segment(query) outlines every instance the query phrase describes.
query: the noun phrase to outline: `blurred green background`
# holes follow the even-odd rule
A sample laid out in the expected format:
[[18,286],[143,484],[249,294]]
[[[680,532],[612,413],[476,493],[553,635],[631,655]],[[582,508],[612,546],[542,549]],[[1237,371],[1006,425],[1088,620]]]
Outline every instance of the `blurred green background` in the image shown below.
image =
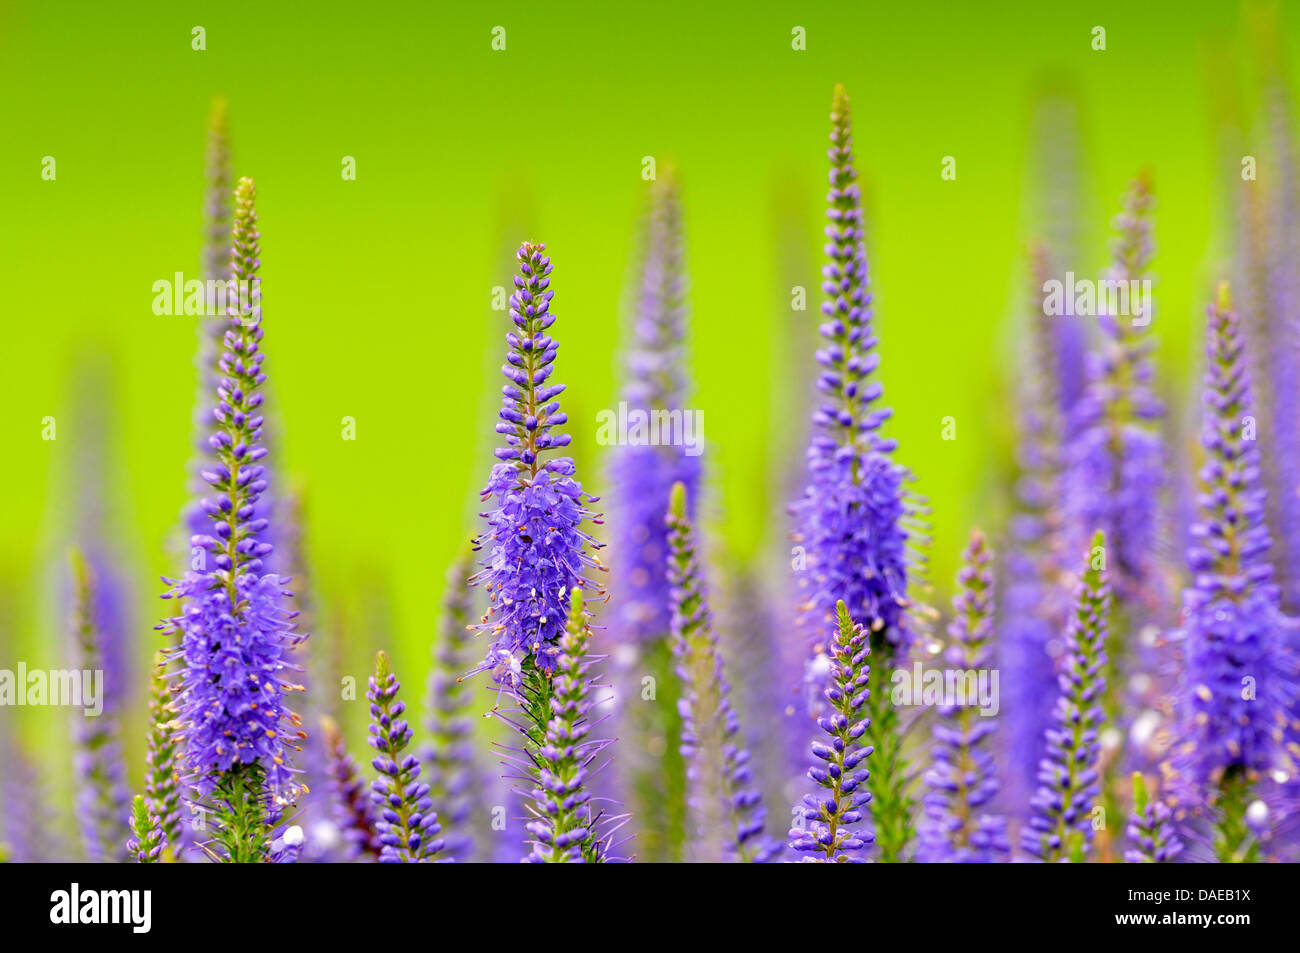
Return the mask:
[[[867,196],[870,261],[891,433],[935,507],[935,579],[943,592],[968,527],[996,528],[1006,512],[1005,476],[1013,442],[1015,366],[1025,308],[1024,245],[1043,226],[1041,102],[1047,90],[1078,104],[1078,140],[1046,177],[1077,170],[1078,273],[1095,275],[1105,261],[1110,221],[1126,183],[1143,164],[1154,168],[1157,195],[1157,323],[1164,388],[1179,403],[1190,378],[1205,291],[1229,263],[1227,200],[1238,158],[1221,136],[1236,101],[1253,99],[1248,19],[1237,3],[728,4],[658,3],[619,11],[606,4],[299,4],[161,2],[94,5],[7,0],[0,8],[0,167],[5,327],[0,482],[0,666],[57,667],[66,656],[67,609],[57,600],[79,484],[103,484],[108,526],[129,578],[141,665],[157,643],[159,576],[184,569],[175,544],[191,455],[196,319],[152,314],[154,280],[198,275],[205,120],[214,94],[228,97],[237,171],[258,180],[266,336],[275,476],[303,488],[319,626],[346,635],[354,661],[386,645],[409,686],[421,686],[446,566],[473,530],[478,491],[488,470],[505,314],[490,310],[491,287],[509,283],[512,247],[525,237],[548,242],[574,452],[589,489],[605,493],[594,415],[617,402],[617,350],[644,191],[643,156],[680,166],[687,205],[696,406],[705,412],[709,531],[720,547],[746,561],[781,545],[775,474],[803,432],[803,406],[792,383],[811,363],[806,326],[815,319],[831,84],[844,81],[854,101],[857,154]],[[63,712],[25,710],[24,736],[52,740],[67,732]],[[88,466],[82,452],[101,424],[111,452]],[[809,288],[809,311],[791,313],[791,285]],[[957,418],[957,440],[940,439],[943,417]],[[356,418],[356,441],[341,440],[342,417]],[[492,27],[506,27],[506,50],[491,50]],[[1091,49],[1093,26],[1106,28],[1106,51]],[[356,181],[341,178],[343,156],[356,157]],[[943,156],[956,158],[956,180],[940,178]],[[58,178],[42,180],[42,157],[55,157]],[[57,440],[41,440],[44,417],[57,419]],[[191,49],[192,27],[206,29],[206,51]],[[806,29],[806,50],[792,50],[793,27]]]

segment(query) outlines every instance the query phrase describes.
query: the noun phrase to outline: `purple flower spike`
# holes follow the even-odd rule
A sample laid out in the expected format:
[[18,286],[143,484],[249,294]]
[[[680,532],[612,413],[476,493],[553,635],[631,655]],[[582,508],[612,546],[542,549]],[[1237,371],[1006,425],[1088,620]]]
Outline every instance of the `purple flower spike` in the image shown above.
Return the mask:
[[589,793],[593,780],[603,764],[598,760],[610,741],[591,738],[591,712],[599,686],[588,671],[597,660],[588,654],[590,632],[581,589],[571,593],[565,633],[558,644],[553,675],[546,675],[529,658],[522,695],[526,720],[522,725],[501,716],[523,734],[527,748],[508,763],[521,770],[532,785],[530,811],[532,818],[526,825],[533,849],[523,860],[533,863],[597,863],[611,861],[612,836],[625,818],[609,816]]
[[1092,814],[1101,794],[1099,765],[1101,749],[1099,735],[1106,718],[1102,703],[1106,685],[1105,669],[1107,662],[1105,647],[1110,596],[1103,569],[1107,554],[1104,535],[1098,530],[1085,557],[1083,574],[1076,590],[1075,607],[1066,635],[1066,656],[1059,677],[1059,693],[1053,715],[1054,726],[1046,731],[1046,757],[1039,763],[1039,787],[1030,804],[1035,812],[1022,832],[1023,850],[1046,861],[1082,861],[1092,838]]
[[244,301],[230,303],[212,417],[216,426],[208,442],[213,456],[202,475],[215,493],[200,503],[209,520],[208,532],[193,536],[191,570],[165,597],[182,599],[182,612],[159,627],[181,639],[167,660],[183,659],[179,707],[185,746],[184,763],[200,796],[213,796],[218,823],[217,838],[230,862],[260,862],[268,858],[270,829],[265,822],[296,799],[298,788],[290,758],[304,736],[297,716],[286,706],[283,695],[300,688],[284,676],[294,668],[287,651],[302,641],[285,606],[286,580],[265,571],[264,560],[271,551],[268,520],[258,515],[258,503],[267,486],[262,438],[263,369],[261,295],[256,279],[260,261],[254,182],[244,177],[236,187],[231,279],[250,292]]
[[137,795],[134,800],[130,823],[132,837],[127,843],[127,848],[133,858],[140,863],[153,863],[162,861],[167,844],[159,817],[149,811],[143,796]]
[[805,862],[862,862],[873,835],[861,827],[864,807],[872,798],[866,787],[869,772],[862,765],[874,749],[865,742],[869,723],[866,699],[868,692],[870,641],[866,629],[852,620],[843,601],[837,605],[838,625],[829,647],[829,685],[823,690],[828,710],[818,718],[818,725],[825,738],[812,744],[813,762],[807,776],[825,792],[805,795],[798,811],[803,823],[789,831],[790,848],[806,855]]
[[471,860],[477,852],[472,826],[475,798],[485,788],[476,761],[472,722],[469,712],[472,703],[469,690],[460,677],[471,665],[470,599],[469,578],[472,574],[472,559],[467,555],[452,566],[447,579],[447,587],[433,668],[430,674],[428,689],[428,729],[431,742],[420,755],[428,770],[427,776],[434,808],[449,830],[445,840],[444,854],[455,860]]
[[[896,444],[877,432],[892,412],[879,404],[883,387],[872,379],[878,364],[864,249],[861,198],[853,157],[848,97],[840,85],[833,94],[826,256],[821,350],[817,351],[819,403],[813,415],[814,432],[807,454],[809,473],[805,494],[792,505],[797,577],[803,601],[802,622],[810,642],[805,679],[814,717],[818,716],[824,684],[824,634],[835,626],[839,600],[870,632],[875,678],[887,678],[894,659],[924,644],[926,610],[919,599],[909,600],[908,586],[918,592],[924,578],[927,505],[905,488],[911,476],[891,458]],[[867,693],[876,756],[870,779],[876,843],[883,863],[903,861],[915,834],[899,720],[883,685]]]
[[907,558],[903,471],[888,458],[895,444],[876,433],[892,411],[877,406],[883,388],[870,378],[878,365],[863,237],[861,196],[855,171],[848,98],[842,86],[836,86],[833,99],[826,255],[829,261],[824,267],[823,346],[817,353],[819,402],[812,417],[815,430],[808,452],[809,483],[803,497],[793,505],[797,526],[796,541],[804,547],[807,566],[798,579],[806,602],[806,622],[815,639],[834,621],[837,600],[844,599],[853,617],[882,628],[896,644],[905,640],[900,624],[906,604]]
[[1107,279],[1125,292],[1119,301],[1129,300],[1131,314],[1110,314],[1097,302],[1104,342],[1091,367],[1087,390],[1075,407],[1067,464],[1066,505],[1075,536],[1072,545],[1081,549],[1087,532],[1102,528],[1113,551],[1116,594],[1131,607],[1152,599],[1157,592],[1153,560],[1156,547],[1158,505],[1163,484],[1164,451],[1158,426],[1164,411],[1152,388],[1152,303],[1138,291],[1140,314],[1133,293],[1146,278],[1153,253],[1151,211],[1155,203],[1146,177],[1134,181],[1117,221],[1119,234]]
[[167,849],[178,852],[182,835],[181,796],[179,770],[179,728],[177,722],[177,711],[168,682],[165,655],[159,652],[155,658],[151,682],[150,713],[150,731],[147,741],[147,759],[145,785],[145,797],[149,814],[157,817]]
[[[665,569],[668,549],[664,518],[673,484],[684,483],[693,514],[700,477],[700,456],[686,453],[685,448],[664,443],[658,446],[621,444],[613,450],[612,484],[615,488],[619,533],[617,541],[618,617],[614,635],[633,644],[666,642],[670,626]],[[681,200],[676,177],[671,170],[663,170],[653,189],[642,267],[640,294],[632,327],[632,341],[626,358],[627,376],[624,398],[630,411],[682,413],[686,399],[685,352],[686,302]]]
[[[969,697],[961,704],[946,704],[939,709],[940,718],[933,727],[932,766],[925,776],[924,821],[921,826],[918,859],[924,862],[987,863],[1005,861],[1009,853],[1005,819],[983,813],[998,791],[997,773],[987,741],[996,729],[995,719],[983,716]],[[954,601],[954,617],[948,629],[952,642],[944,658],[951,667],[968,672],[986,670],[992,661],[991,639],[993,634],[993,591],[992,556],[981,533],[974,531],[958,579],[960,590]]]
[[1125,833],[1134,846],[1124,852],[1125,861],[1129,863],[1162,863],[1174,861],[1184,848],[1174,828],[1171,809],[1163,801],[1150,799],[1141,772],[1135,772],[1132,777],[1134,809]]
[[1188,561],[1194,584],[1184,591],[1181,637],[1185,643],[1186,689],[1181,702],[1185,742],[1175,749],[1175,763],[1187,770],[1193,783],[1220,803],[1221,859],[1227,859],[1247,835],[1243,811],[1255,776],[1276,766],[1294,777],[1295,767],[1287,750],[1287,726],[1297,690],[1295,661],[1288,647],[1296,623],[1281,612],[1279,586],[1274,582],[1257,445],[1253,437],[1252,402],[1239,323],[1225,283],[1209,310],[1202,438],[1207,457],[1200,473],[1202,488]]
[[[93,863],[122,861],[130,813],[130,800],[125,781],[125,767],[118,715],[114,707],[101,704],[98,712],[85,711],[76,713],[77,764],[79,777],[78,813],[83,823],[82,837],[86,858]],[[77,666],[83,672],[102,674],[105,668],[102,640],[95,613],[95,583],[89,566],[79,553],[74,552],[75,602],[74,625],[78,655]]]
[[397,700],[400,684],[391,670],[386,653],[380,651],[377,657],[375,674],[370,678],[367,694],[372,720],[368,742],[379,753],[371,763],[381,777],[372,782],[372,800],[376,817],[375,824],[381,849],[379,859],[380,863],[421,863],[431,861],[444,845],[444,841],[436,836],[442,831],[429,794],[429,785],[420,781],[421,767],[415,755],[401,753],[411,744],[412,732],[404,717],[405,703]]
[[365,785],[349,752],[338,725],[331,718],[321,718],[321,729],[325,745],[333,814],[346,846],[348,859],[353,860],[363,856],[378,859],[381,850],[371,805]]
[[[702,574],[697,558],[693,527],[688,517],[685,486],[679,482],[673,487],[666,519],[669,550],[667,561],[674,652],[683,688],[679,704],[682,721],[681,752],[687,764],[691,808],[695,830],[689,835],[695,842],[697,861],[716,861],[729,857],[739,862],[766,862],[780,849],[764,835],[764,811],[753,774],[750,754],[741,741],[740,722],[731,702],[730,689],[704,589]],[[725,852],[713,850],[715,838],[725,841]]]
[[479,628],[492,634],[493,646],[481,668],[498,672],[509,666],[503,656],[535,656],[538,667],[551,672],[559,651],[557,643],[565,629],[568,592],[577,587],[597,588],[585,575],[591,567],[603,568],[587,548],[601,546],[581,527],[585,520],[599,521],[583,501],[594,501],[574,478],[573,459],[550,455],[569,444],[570,436],[553,431],[568,421],[556,399],[565,388],[550,381],[559,344],[547,333],[555,321],[550,286],[551,263],[543,244],[524,243],[516,254],[521,267],[510,302],[514,329],[507,334],[507,363],[501,368],[507,380],[496,430],[507,444],[495,451],[498,458],[483,494],[484,501],[496,497],[496,508],[485,513],[489,529],[477,540],[476,548],[488,547],[488,555],[474,580],[483,582],[492,605]]
[[1009,715],[1004,724],[1008,751],[1006,805],[1020,816],[1036,787],[1036,765],[1041,755],[1044,733],[1049,725],[1056,686],[1055,664],[1069,609],[1061,584],[1062,513],[1061,508],[1063,417],[1053,370],[1057,365],[1054,337],[1059,316],[1046,316],[1041,291],[1050,274],[1046,251],[1037,247],[1032,255],[1031,326],[1026,333],[1031,345],[1025,363],[1020,407],[1015,508],[1009,524],[1006,554],[1001,566],[1002,594],[998,607],[999,651],[1002,670],[1003,711]]

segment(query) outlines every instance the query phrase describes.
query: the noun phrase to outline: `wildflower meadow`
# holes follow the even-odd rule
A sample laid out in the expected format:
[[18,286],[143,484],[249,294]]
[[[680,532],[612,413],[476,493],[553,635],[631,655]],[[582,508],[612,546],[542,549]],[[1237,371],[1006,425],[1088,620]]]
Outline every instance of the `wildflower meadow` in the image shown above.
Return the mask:
[[[18,2],[0,16],[10,319],[0,474],[0,856],[5,862],[144,865],[489,863],[1264,864],[1300,861],[1300,150],[1294,57],[1298,12],[1265,3],[850,9],[456,9],[381,4],[367,11],[49,9]],[[76,883],[50,920],[77,922]]]

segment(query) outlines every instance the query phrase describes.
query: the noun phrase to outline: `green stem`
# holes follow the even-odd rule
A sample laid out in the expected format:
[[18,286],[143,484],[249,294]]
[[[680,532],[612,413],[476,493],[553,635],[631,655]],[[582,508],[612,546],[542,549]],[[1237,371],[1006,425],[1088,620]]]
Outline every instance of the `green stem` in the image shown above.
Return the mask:
[[214,809],[213,818],[217,826],[214,839],[224,848],[224,855],[216,858],[222,862],[233,863],[260,863],[266,861],[269,850],[269,837],[264,814],[263,770],[258,763],[237,764],[227,771],[221,773],[213,794]]

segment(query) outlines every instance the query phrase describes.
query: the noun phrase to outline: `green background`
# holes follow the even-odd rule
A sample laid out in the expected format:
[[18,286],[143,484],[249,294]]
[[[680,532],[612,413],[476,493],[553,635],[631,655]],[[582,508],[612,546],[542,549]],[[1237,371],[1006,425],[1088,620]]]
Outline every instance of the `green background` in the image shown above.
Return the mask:
[[[1164,390],[1185,405],[1206,291],[1228,265],[1227,197],[1237,159],[1221,139],[1222,103],[1253,95],[1246,21],[1237,3],[1056,3],[568,4],[221,3],[59,4],[12,0],[0,6],[0,258],[6,286],[0,482],[0,664],[63,665],[67,611],[56,598],[79,483],[103,483],[110,531],[130,580],[141,662],[157,643],[159,576],[183,570],[175,539],[190,461],[196,319],[152,314],[153,281],[198,272],[205,118],[214,94],[229,100],[237,172],[257,178],[263,242],[263,290],[276,476],[304,488],[319,628],[346,635],[353,659],[386,645],[409,686],[421,685],[446,566],[469,535],[486,471],[506,316],[489,308],[491,287],[508,283],[512,247],[524,238],[548,242],[574,452],[589,490],[606,493],[594,415],[617,401],[617,347],[645,190],[642,157],[677,163],[685,183],[696,406],[706,414],[707,529],[716,545],[746,561],[782,548],[774,474],[802,435],[803,409],[789,381],[811,363],[804,326],[818,314],[817,268],[831,84],[844,81],[853,99],[886,398],[897,410],[888,430],[935,505],[935,578],[943,591],[970,525],[996,529],[1006,513],[1006,463],[1013,449],[1015,364],[1026,307],[1023,250],[1039,224],[1034,115],[1043,88],[1073,89],[1081,108],[1078,274],[1095,274],[1105,261],[1109,220],[1128,179],[1149,164],[1158,190],[1157,321]],[[109,456],[93,466],[82,463],[93,425],[85,391],[108,423]],[[24,733],[54,739],[67,730],[62,712],[29,717]],[[809,311],[790,312],[791,285],[809,287]],[[192,26],[206,28],[206,51],[191,50]],[[807,50],[791,50],[793,26],[807,29]],[[356,182],[340,177],[343,156],[356,157]],[[956,157],[956,180],[940,179],[942,157]],[[57,440],[41,440],[43,417],[57,418]],[[1091,50],[1093,26],[1106,27],[1106,51]],[[356,418],[356,441],[341,440],[342,417]],[[507,50],[490,49],[495,25],[506,27]],[[940,439],[943,417],[956,418],[957,440]],[[57,179],[41,179],[42,156],[56,158]],[[51,771],[66,772],[63,752],[49,756]]]

